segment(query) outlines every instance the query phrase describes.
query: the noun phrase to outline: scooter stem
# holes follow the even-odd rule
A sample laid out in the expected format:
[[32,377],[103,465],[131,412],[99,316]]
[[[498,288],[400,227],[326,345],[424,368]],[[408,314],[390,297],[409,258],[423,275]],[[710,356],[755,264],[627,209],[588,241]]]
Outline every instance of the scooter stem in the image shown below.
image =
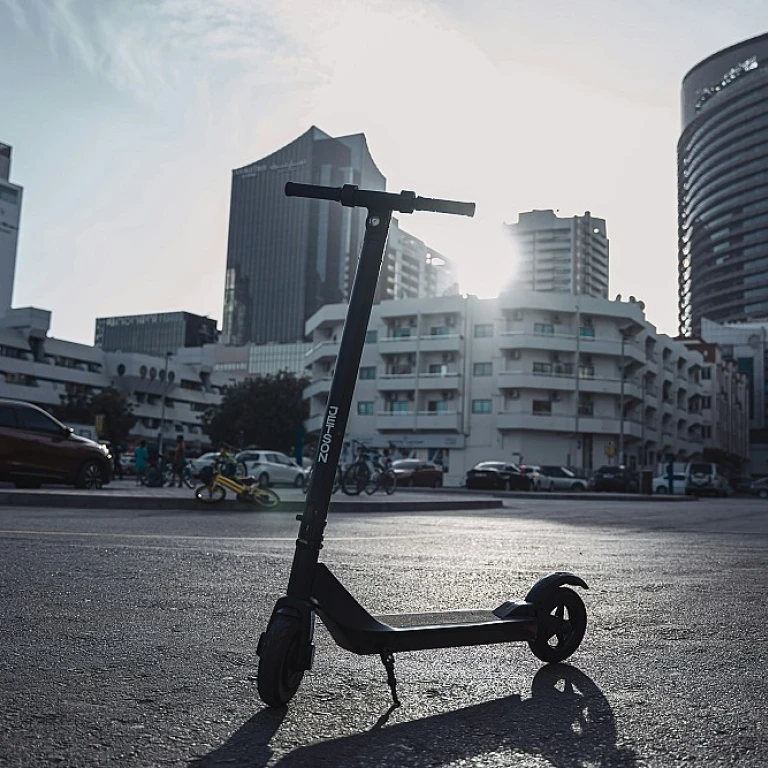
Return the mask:
[[304,601],[309,600],[323,537],[337,467],[340,456],[378,279],[392,215],[392,209],[368,209],[365,225],[365,235],[354,281],[324,418],[322,424],[310,484],[306,498],[287,590],[287,596]]

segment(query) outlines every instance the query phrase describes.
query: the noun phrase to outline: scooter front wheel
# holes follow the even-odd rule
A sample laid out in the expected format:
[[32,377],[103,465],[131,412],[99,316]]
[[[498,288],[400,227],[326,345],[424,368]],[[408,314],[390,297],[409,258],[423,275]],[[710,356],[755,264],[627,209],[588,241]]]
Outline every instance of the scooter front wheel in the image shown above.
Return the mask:
[[297,617],[277,614],[272,617],[260,643],[257,682],[259,696],[266,705],[273,707],[281,707],[286,705],[296,693],[302,681],[305,669],[302,662],[305,656],[302,646],[301,622]]
[[580,596],[573,590],[564,587],[560,587],[549,592],[537,606],[537,611],[539,618],[539,629],[535,640],[529,641],[528,645],[536,657],[547,663],[555,663],[563,661],[572,655],[578,648],[585,634],[587,622],[586,608]]

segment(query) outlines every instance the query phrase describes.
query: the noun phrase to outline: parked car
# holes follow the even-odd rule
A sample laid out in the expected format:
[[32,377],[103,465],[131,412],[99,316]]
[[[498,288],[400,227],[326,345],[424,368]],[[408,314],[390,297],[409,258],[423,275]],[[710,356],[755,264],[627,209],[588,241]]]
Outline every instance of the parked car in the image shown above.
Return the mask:
[[541,490],[539,480],[541,467],[537,465],[520,465],[520,470],[531,479],[531,490],[536,491]]
[[470,489],[519,490],[530,491],[532,487],[532,480],[522,472],[519,466],[508,463],[492,461],[480,463],[466,473],[465,486]]
[[602,465],[594,473],[588,487],[597,492],[638,493],[640,484],[638,473],[622,465]]
[[193,477],[199,477],[203,470],[208,467],[212,467],[220,456],[220,452],[208,452],[197,458],[189,460],[188,464],[189,464]]
[[260,485],[264,486],[275,485],[290,485],[301,488],[305,486],[307,479],[308,471],[301,467],[291,458],[281,452],[265,450],[247,450],[236,454],[236,462],[244,464],[247,475],[255,477]]
[[[654,478],[652,482],[652,492],[656,494],[669,494],[669,486],[668,477],[665,473]],[[673,495],[685,495],[687,482],[687,473],[673,473]]]
[[587,491],[587,480],[578,476],[567,468],[560,466],[543,465],[538,468],[537,478],[538,489],[548,491]]
[[443,470],[434,464],[416,459],[401,459],[393,462],[392,467],[397,479],[397,487],[404,487],[416,486],[438,488],[442,486],[443,478]]
[[763,498],[768,498],[768,477],[753,481],[750,486],[749,491],[750,494]]
[[721,471],[717,464],[712,462],[690,462],[687,467],[687,473],[686,495],[708,495],[725,497],[729,495],[730,486],[726,477]]
[[0,479],[12,481],[17,487],[36,488],[45,483],[60,483],[71,484],[79,488],[96,489],[109,483],[112,477],[112,457],[107,447],[92,440],[74,434],[72,428],[66,426],[42,409],[30,403],[19,401],[0,399]]

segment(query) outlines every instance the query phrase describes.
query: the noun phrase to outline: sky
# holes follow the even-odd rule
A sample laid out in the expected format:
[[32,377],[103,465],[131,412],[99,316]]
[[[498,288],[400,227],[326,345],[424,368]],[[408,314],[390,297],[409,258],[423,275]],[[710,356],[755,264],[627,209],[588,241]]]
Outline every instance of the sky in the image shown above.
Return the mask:
[[400,217],[401,226],[455,261],[462,291],[492,297],[514,272],[514,253],[500,232],[502,222],[515,222],[520,211],[550,207],[565,217],[586,212],[606,220],[610,242],[610,294],[644,300],[648,319],[664,333],[677,333],[676,145],[680,128],[679,97],[682,78],[697,62],[720,49],[768,30],[766,0],[644,0],[550,0],[546,4],[519,0],[124,0],[0,0],[0,141],[13,145],[11,181],[25,187],[13,304],[51,309],[53,336],[92,344],[96,316],[184,310],[221,319],[232,170],[269,154],[315,125],[333,136],[362,132],[390,190],[411,189],[421,195],[475,201],[479,209],[474,220],[423,213]]

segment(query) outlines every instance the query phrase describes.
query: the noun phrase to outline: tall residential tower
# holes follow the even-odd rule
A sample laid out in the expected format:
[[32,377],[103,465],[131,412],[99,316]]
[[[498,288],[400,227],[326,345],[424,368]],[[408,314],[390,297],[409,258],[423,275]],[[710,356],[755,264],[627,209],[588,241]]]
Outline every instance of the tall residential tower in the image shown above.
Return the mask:
[[520,213],[517,224],[505,225],[517,248],[519,258],[514,286],[536,291],[566,293],[608,298],[609,262],[609,247],[605,220],[592,217],[590,212],[568,218],[559,218],[553,210],[536,210]]

